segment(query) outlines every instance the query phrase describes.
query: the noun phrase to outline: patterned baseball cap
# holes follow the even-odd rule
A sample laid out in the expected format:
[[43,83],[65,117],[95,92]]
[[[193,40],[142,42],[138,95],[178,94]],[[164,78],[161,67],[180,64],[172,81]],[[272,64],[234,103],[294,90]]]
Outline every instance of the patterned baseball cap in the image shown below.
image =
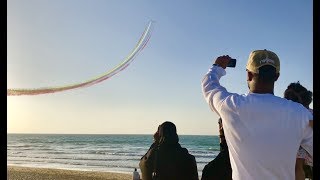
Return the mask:
[[259,73],[259,68],[266,65],[270,65],[276,68],[276,73],[279,73],[280,71],[280,61],[278,57],[274,52],[265,49],[263,50],[257,50],[253,51],[250,53],[248,61],[246,67],[247,70],[254,73]]

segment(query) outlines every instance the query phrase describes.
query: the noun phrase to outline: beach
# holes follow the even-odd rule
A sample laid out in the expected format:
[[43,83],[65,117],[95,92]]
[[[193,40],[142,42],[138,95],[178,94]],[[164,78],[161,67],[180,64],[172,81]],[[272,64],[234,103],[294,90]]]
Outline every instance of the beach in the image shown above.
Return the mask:
[[66,170],[61,169],[43,168],[32,168],[28,167],[12,166],[8,166],[7,169],[7,179],[12,180],[80,180],[78,179],[85,180],[128,180],[132,179],[132,175],[131,174],[119,173],[108,172],[88,171]]
[[[139,166],[140,159],[148,150],[152,142],[152,135],[94,135],[80,134],[74,135],[68,134],[8,134],[7,143],[7,166],[53,168],[94,172],[117,172],[131,175],[135,168],[141,173]],[[219,137],[215,136],[181,135],[179,139],[181,146],[187,148],[190,154],[195,156],[199,175],[201,175],[203,167],[209,162],[216,157],[219,152]]]

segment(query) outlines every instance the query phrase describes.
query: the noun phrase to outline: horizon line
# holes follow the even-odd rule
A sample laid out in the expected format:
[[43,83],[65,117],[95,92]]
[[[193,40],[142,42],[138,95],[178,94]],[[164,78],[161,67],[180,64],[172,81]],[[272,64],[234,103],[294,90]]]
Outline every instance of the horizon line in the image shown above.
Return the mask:
[[[19,133],[11,133],[7,132],[7,135],[19,134],[24,135],[22,134],[29,135],[154,135],[152,134],[137,134],[127,133],[129,134],[121,133],[117,133],[119,134],[115,133],[81,133],[83,134],[79,133],[25,133],[27,132]],[[180,136],[219,136],[217,135],[200,134],[199,134],[177,134]]]

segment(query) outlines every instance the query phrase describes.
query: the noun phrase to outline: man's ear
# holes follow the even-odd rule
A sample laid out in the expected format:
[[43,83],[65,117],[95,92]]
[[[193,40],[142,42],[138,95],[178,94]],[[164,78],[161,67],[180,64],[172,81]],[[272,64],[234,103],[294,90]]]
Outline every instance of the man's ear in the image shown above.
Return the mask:
[[252,81],[253,77],[254,76],[252,72],[248,71],[247,72],[247,81]]
[[275,81],[277,81],[280,75],[280,73],[276,73]]

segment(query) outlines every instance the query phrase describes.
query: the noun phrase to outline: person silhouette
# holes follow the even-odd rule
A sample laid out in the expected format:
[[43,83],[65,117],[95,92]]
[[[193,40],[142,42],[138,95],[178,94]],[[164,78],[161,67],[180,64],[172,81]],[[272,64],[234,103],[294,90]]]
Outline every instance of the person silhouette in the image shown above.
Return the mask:
[[295,161],[299,146],[301,146],[313,157],[313,132],[309,125],[310,121],[313,117],[312,113],[300,104],[292,102],[280,97],[274,95],[274,91],[275,83],[278,79],[280,75],[280,58],[273,52],[265,49],[252,51],[249,56],[246,67],[247,81],[249,92],[245,94],[231,93],[219,83],[222,76],[226,75],[226,68],[229,62],[232,58],[227,55],[220,56],[215,59],[214,63],[204,77],[201,84],[203,95],[211,110],[215,112],[223,121],[223,126],[225,137],[228,147],[232,172],[232,180],[239,180],[272,179],[291,180],[295,178]]
[[199,180],[196,161],[194,156],[190,154],[187,149],[182,147],[179,143],[179,138],[176,130],[176,126],[172,122],[166,121],[159,126],[157,131],[153,135],[154,139],[153,143],[145,155],[141,159],[139,165],[142,175],[142,180],[150,180],[154,179],[161,180]]
[[[288,99],[301,104],[311,112],[313,113],[313,110],[308,106],[311,104],[312,100],[313,93],[300,84],[299,80],[298,82],[290,83],[284,93],[284,98]],[[304,148],[300,146],[298,151],[295,168],[296,180],[305,180],[305,178],[313,178],[313,159],[310,155]]]

